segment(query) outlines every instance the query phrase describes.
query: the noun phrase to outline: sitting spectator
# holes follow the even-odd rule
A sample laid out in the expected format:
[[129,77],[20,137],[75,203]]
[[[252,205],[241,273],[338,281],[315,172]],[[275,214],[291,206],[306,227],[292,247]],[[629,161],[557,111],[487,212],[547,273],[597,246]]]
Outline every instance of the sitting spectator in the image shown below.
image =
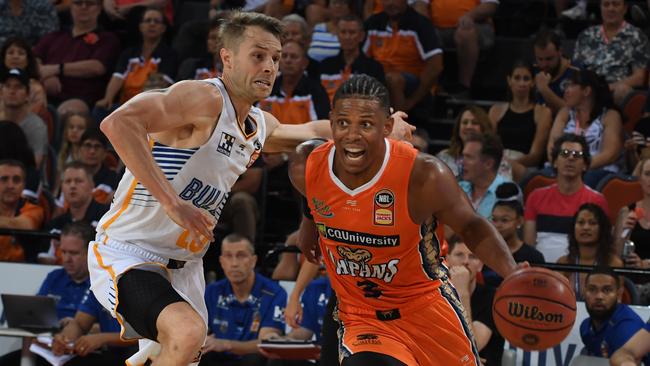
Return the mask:
[[208,55],[202,58],[189,58],[184,61],[179,68],[177,76],[177,80],[200,80],[217,77],[221,75],[223,70],[223,66],[220,55],[221,43],[219,36],[219,28],[223,18],[218,17],[210,21],[208,35],[207,33],[206,43]]
[[47,152],[48,140],[48,135],[47,128],[42,119],[35,114],[31,112],[29,102],[29,93],[30,83],[29,78],[21,69],[11,69],[5,74],[1,76],[2,89],[1,96],[3,101],[2,110],[5,118],[17,124],[24,132],[30,147],[34,154],[36,165],[38,168]]
[[116,36],[111,33],[98,31],[97,19],[101,11],[101,5],[99,0],[72,0],[70,11],[73,23],[72,29],[51,33],[43,37],[34,48],[34,52],[41,64],[40,70],[41,80],[49,97],[54,99],[54,104],[72,98],[79,98],[84,100],[87,104],[92,105],[103,96],[105,86],[116,59],[119,54],[119,42]]
[[[600,206],[592,203],[586,203],[580,206],[573,219],[573,227],[568,236],[568,254],[559,258],[557,262],[561,264],[573,264],[595,266],[604,266],[621,267],[623,263],[619,256],[615,254],[615,250],[614,241],[612,237],[610,220],[607,215]],[[576,272],[570,273],[565,272],[565,276],[569,279],[576,295],[576,300],[583,300],[586,274]]]
[[46,34],[55,31],[59,29],[59,19],[55,9],[51,1],[35,0],[17,0],[12,1],[4,1],[0,6],[0,33],[0,45],[3,45],[9,37],[17,36],[26,40],[29,44],[33,44]]
[[[628,254],[622,258],[626,267],[637,269],[650,269],[650,158],[644,158],[638,165],[639,173],[637,174],[643,194],[641,200],[632,203],[627,206],[622,207],[619,212],[614,232],[614,236],[616,243],[616,248],[614,252],[623,254],[623,245],[626,240],[630,240],[635,244],[633,252]],[[645,277],[633,277],[639,298],[641,304],[650,304],[650,284]]]
[[458,90],[453,90],[454,94],[464,97],[468,97],[473,77],[479,57],[479,52],[490,48],[494,45],[495,37],[494,28],[490,18],[495,14],[499,4],[499,0],[472,0],[466,1],[444,0],[417,0],[414,6],[420,13],[430,18],[444,47],[456,49],[458,61]]
[[75,112],[71,112],[64,115],[61,120],[61,124],[63,125],[63,133],[62,140],[57,159],[57,171],[62,172],[65,165],[72,161],[80,160],[80,153],[81,137],[86,130],[92,128],[94,122],[89,114]]
[[646,67],[650,59],[650,50],[646,35],[639,29],[625,21],[625,15],[628,7],[625,0],[600,0],[600,6],[602,18],[602,25],[591,26],[579,34],[574,51],[574,63],[593,71],[606,80],[617,104],[621,105],[625,97],[633,88],[643,86],[646,72]]
[[[50,296],[56,298],[56,310],[60,325],[65,326],[75,315],[90,285],[89,273],[87,264],[88,244],[95,236],[95,231],[85,223],[74,223],[64,228],[61,237],[61,251],[63,258],[63,268],[56,269],[50,272],[44,280],[37,294],[41,296]],[[21,358],[21,350],[9,353],[0,358],[0,365],[19,365]],[[51,365],[46,361],[38,357],[37,366]]]
[[573,74],[566,88],[565,95],[566,107],[560,110],[551,129],[547,150],[549,158],[555,140],[564,133],[572,133],[584,136],[588,145],[591,158],[591,162],[584,177],[584,182],[594,189],[601,178],[611,173],[617,173],[621,170],[623,146],[621,114],[612,107],[610,93],[593,72],[584,69]]
[[280,72],[275,81],[271,95],[259,103],[260,108],[274,115],[282,124],[300,124],[315,120],[328,118],[330,109],[330,103],[326,92],[319,82],[307,77],[304,72],[307,66],[306,54],[303,45],[294,41],[288,41],[283,43],[279,68]]
[[[62,330],[53,337],[52,352],[58,356],[71,353],[77,356],[65,363],[65,366],[82,366],[91,364],[95,366],[108,366],[124,364],[126,360],[135,350],[132,346],[136,345],[137,341],[123,341],[120,336],[120,324],[97,300],[89,288],[85,294],[74,317],[65,326]],[[98,333],[93,329],[96,322],[99,326]]]
[[582,176],[590,163],[590,156],[588,147],[584,137],[572,134],[565,134],[555,141],[551,156],[551,160],[556,173],[557,183],[534,190],[528,197],[525,205],[524,242],[535,246],[544,256],[547,262],[553,263],[568,252],[568,244],[567,237],[574,229],[572,224],[573,218],[579,207],[585,203],[594,203],[600,206],[604,211],[608,212],[607,202],[602,194],[586,186],[582,180]]
[[[585,347],[582,354],[604,358],[608,358],[621,347],[638,331],[644,328],[644,322],[635,311],[628,306],[620,302],[624,290],[619,277],[609,267],[598,267],[586,275],[584,292],[585,304],[589,317],[583,320],[580,326],[580,336]],[[649,364],[650,357],[644,357],[645,364]]]
[[430,142],[430,138],[428,133],[426,129],[421,128],[417,128],[413,133],[413,138],[411,142],[416,149],[420,152],[425,153],[429,153]]
[[10,159],[19,161],[24,165],[26,169],[25,188],[22,193],[23,197],[33,201],[38,200],[38,191],[41,179],[40,172],[37,170],[33,152],[29,146],[25,134],[21,128],[11,121],[0,121],[0,160]]
[[[514,183],[504,183],[497,187],[496,194],[497,200],[493,208],[490,219],[493,224],[506,243],[516,263],[527,262],[531,264],[545,263],[544,257],[535,247],[524,242],[519,236],[519,232],[524,222],[522,201],[523,196],[518,186]],[[496,288],[501,284],[502,278],[491,269],[485,266],[482,273],[486,285]]]
[[[63,227],[70,223],[82,221],[95,227],[104,213],[108,211],[109,207],[94,200],[93,195],[93,190],[94,186],[92,174],[87,166],[79,161],[74,161],[69,163],[64,167],[61,175],[62,179],[61,189],[63,198],[67,207],[61,214],[55,217],[48,223],[47,227],[52,234],[60,234]],[[39,254],[39,261],[44,262],[49,260],[57,264],[61,262],[58,240],[54,239],[50,241],[50,249],[46,256]]]
[[225,237],[221,245],[221,253],[219,261],[227,278],[210,285],[206,288],[205,297],[208,314],[209,335],[203,348],[203,355],[200,365],[218,364],[232,366],[237,365],[248,366],[265,365],[266,361],[259,353],[257,345],[261,340],[282,334],[285,327],[283,313],[287,298],[286,292],[279,285],[254,271],[257,259],[253,245],[249,240],[236,234],[231,234]]
[[[458,179],[462,179],[463,170],[462,163],[462,153],[465,142],[470,134],[475,133],[483,134],[492,132],[492,126],[488,116],[480,106],[470,105],[463,108],[458,115],[455,122],[450,140],[450,147],[439,152],[436,156],[447,165]],[[498,172],[505,177],[511,177],[510,166],[505,167],[503,158]]]
[[[10,229],[33,230],[39,229],[43,225],[44,213],[42,208],[23,199],[21,195],[25,187],[25,182],[26,172],[25,167],[21,162],[14,160],[2,160],[0,163],[0,228]],[[0,260],[5,261],[22,261],[26,259],[33,260],[30,254],[34,252],[33,248],[26,248],[26,246],[35,243],[28,242],[28,239],[22,239],[12,236],[4,235],[0,237]]]
[[470,325],[480,357],[486,361],[481,363],[486,366],[500,366],[504,344],[504,339],[497,331],[492,314],[492,305],[495,293],[494,289],[477,283],[477,274],[481,272],[484,263],[471,252],[465,244],[457,238],[453,238],[448,242],[449,251],[446,259],[449,266],[449,278],[454,287],[463,306]]
[[561,42],[560,37],[556,32],[548,29],[543,29],[534,36],[533,47],[536,62],[535,69],[535,85],[537,96],[537,103],[545,105],[550,108],[554,116],[565,104],[563,97],[566,87],[573,73],[579,69],[571,65],[571,61],[562,54]]
[[147,8],[140,21],[140,34],[142,38],[141,44],[124,50],[120,55],[114,72],[108,84],[103,98],[95,103],[96,107],[104,110],[96,112],[102,117],[96,120],[102,120],[111,110],[124,103],[142,91],[146,82],[152,75],[157,73],[162,75],[166,82],[165,88],[173,83],[177,67],[176,53],[164,41],[163,36],[167,28],[165,17],[161,9],[157,8]]
[[367,37],[364,47],[366,54],[382,64],[386,75],[387,86],[390,92],[391,104],[397,110],[408,111],[412,109],[429,95],[434,86],[443,67],[442,56],[442,50],[431,21],[408,6],[407,0],[384,0],[384,11],[367,19],[366,23]]
[[135,45],[140,40],[131,35],[137,34],[139,30],[142,17],[149,7],[154,7],[159,8],[163,13],[167,23],[172,23],[174,14],[174,4],[172,0],[103,0],[102,3],[104,11],[110,21],[108,25],[110,29],[118,33],[120,38],[127,47]]
[[[60,121],[65,115],[73,113],[84,114],[89,114],[90,110],[88,104],[81,99],[76,98],[72,98],[62,102],[57,108],[57,115]],[[92,121],[95,123],[97,121]]]
[[337,25],[338,35],[338,39],[340,43],[340,52],[335,56],[329,57],[323,60],[321,64],[321,82],[328,94],[331,103],[335,92],[339,86],[353,75],[360,74],[366,74],[375,78],[385,85],[384,73],[382,65],[373,59],[367,56],[360,50],[360,46],[363,42],[365,35],[363,21],[355,15],[350,15],[340,18]]
[[107,167],[105,163],[108,146],[108,140],[102,132],[96,129],[88,129],[83,134],[80,141],[80,161],[87,166],[93,174],[93,179],[95,186],[93,193],[95,200],[104,204],[108,204],[111,200],[119,180],[117,173]]
[[341,18],[354,13],[353,5],[353,1],[349,0],[328,0],[328,9],[329,19],[327,22],[319,23],[314,26],[311,38],[311,42],[307,54],[312,58],[320,62],[329,57],[335,56],[339,53],[340,45],[338,38],[338,23]]
[[30,45],[23,39],[15,37],[10,37],[4,44],[0,53],[2,60],[0,67],[0,76],[12,69],[19,69],[25,72],[30,77],[29,98],[30,110],[43,118],[43,114],[47,112],[47,97],[43,86],[40,82],[40,76],[38,70],[38,65],[33,53]]
[[543,159],[547,140],[552,120],[551,111],[546,107],[535,103],[534,96],[533,68],[527,63],[522,61],[516,61],[507,77],[508,88],[508,102],[495,104],[489,109],[489,116],[494,129],[502,140],[504,147],[504,157],[511,163],[514,181],[519,181],[525,176],[528,169],[533,169],[540,165]]
[[508,179],[498,174],[499,166],[503,153],[503,148],[500,140],[498,136],[491,134],[471,134],[465,141],[463,149],[463,180],[459,182],[460,187],[464,190],[467,195],[475,210],[482,216],[486,218],[491,216],[493,207],[497,199],[496,194],[497,187],[508,180]]
[[[306,47],[311,43],[311,33],[310,28],[305,19],[301,16],[297,14],[291,14],[282,18],[282,22],[284,29],[282,36],[282,42],[283,44],[289,41],[295,41],[302,44]],[[320,62],[307,55],[309,63],[306,69],[306,72],[309,77],[316,80],[320,80]]]

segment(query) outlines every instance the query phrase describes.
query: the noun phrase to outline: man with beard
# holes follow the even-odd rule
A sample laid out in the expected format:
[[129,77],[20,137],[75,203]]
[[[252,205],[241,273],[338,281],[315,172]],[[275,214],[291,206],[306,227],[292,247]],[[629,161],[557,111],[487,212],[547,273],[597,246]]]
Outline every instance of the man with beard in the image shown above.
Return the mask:
[[569,82],[571,75],[579,69],[572,65],[570,60],[562,55],[561,41],[559,35],[553,31],[548,29],[544,29],[536,34],[533,44],[535,58],[536,62],[535,69],[535,84],[537,92],[537,102],[548,106],[555,115],[565,104],[563,99],[564,91]]
[[617,275],[608,267],[601,267],[593,270],[586,278],[584,295],[586,308],[590,316],[581,323],[580,330],[581,337],[585,347],[582,353],[587,355],[608,358],[618,349],[624,345],[635,333],[644,327],[644,322],[630,307],[619,302],[623,293],[623,289]]

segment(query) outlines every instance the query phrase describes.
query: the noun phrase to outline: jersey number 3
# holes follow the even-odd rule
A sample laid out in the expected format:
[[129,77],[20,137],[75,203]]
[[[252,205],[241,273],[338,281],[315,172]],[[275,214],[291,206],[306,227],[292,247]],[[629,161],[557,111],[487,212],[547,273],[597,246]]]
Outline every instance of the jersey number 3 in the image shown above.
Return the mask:
[[365,281],[358,281],[357,284],[363,291],[365,297],[373,298],[377,298],[381,296],[382,292],[377,284],[373,282],[368,280],[363,280]]

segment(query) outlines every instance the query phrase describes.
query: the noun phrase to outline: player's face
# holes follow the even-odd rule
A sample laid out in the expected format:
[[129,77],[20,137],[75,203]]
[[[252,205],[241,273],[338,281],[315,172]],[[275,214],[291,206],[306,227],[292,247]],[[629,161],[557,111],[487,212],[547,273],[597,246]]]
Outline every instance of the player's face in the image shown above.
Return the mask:
[[463,112],[460,119],[459,134],[460,139],[464,142],[468,136],[472,133],[481,133],[483,132],[480,124],[474,115],[471,111],[468,110]]
[[342,20],[338,22],[338,37],[341,47],[340,45],[341,50],[348,51],[354,50],[355,48],[358,49],[365,36],[362,25],[355,21]]
[[[582,152],[582,144],[575,142],[566,142],[561,144],[560,153],[553,164],[557,170],[558,176],[564,176],[570,178],[581,176],[586,169],[586,163],[582,157],[574,157],[573,151]],[[569,154],[564,154],[565,150]]]
[[505,206],[496,206],[493,210],[490,219],[493,224],[497,230],[505,240],[515,237],[517,234],[517,228],[522,225],[523,218],[519,216],[515,210],[509,207]]
[[576,240],[579,245],[588,245],[596,243],[599,237],[599,233],[600,229],[597,218],[591,211],[587,210],[582,210],[578,212],[576,222],[574,227]]
[[0,165],[0,199],[4,205],[14,205],[20,198],[25,186],[23,171],[20,167],[5,165]]
[[553,43],[549,43],[545,48],[534,47],[534,52],[537,65],[541,71],[548,73],[551,75],[555,76],[560,66],[561,56],[561,52],[556,47]]
[[64,171],[62,179],[62,189],[65,201],[74,207],[74,205],[87,202],[92,195],[93,188],[93,184],[86,173],[83,169],[70,168]]
[[337,100],[331,113],[330,118],[334,142],[336,147],[335,164],[335,169],[343,169],[347,174],[373,176],[379,168],[384,160],[385,146],[384,138],[388,136],[392,130],[393,121],[389,118],[378,100],[349,97]]
[[615,278],[606,274],[594,274],[588,277],[588,280],[585,285],[584,297],[587,310],[591,317],[599,320],[603,320],[610,317],[618,302],[619,298],[622,294],[622,288],[617,287],[616,280]]
[[227,279],[234,284],[239,284],[244,282],[254,275],[254,270],[257,258],[251,250],[247,242],[242,240],[238,242],[224,242],[221,248],[220,263]]
[[252,26],[247,28],[237,50],[223,49],[221,55],[224,66],[224,77],[230,80],[235,95],[252,103],[264,99],[270,95],[278,70],[282,51],[280,40],[260,27]]
[[527,68],[523,67],[519,67],[514,70],[511,75],[507,77],[507,81],[513,95],[522,96],[527,96],[530,92],[533,87],[533,76]]
[[469,270],[471,278],[475,278],[476,274],[482,270],[483,265],[482,261],[471,252],[467,246],[463,243],[457,243],[449,254],[447,259],[449,267],[456,266],[465,266]]
[[88,276],[87,257],[87,244],[83,239],[76,235],[62,235],[60,241],[60,249],[62,257],[62,264],[65,270],[71,278],[75,280],[84,279]]

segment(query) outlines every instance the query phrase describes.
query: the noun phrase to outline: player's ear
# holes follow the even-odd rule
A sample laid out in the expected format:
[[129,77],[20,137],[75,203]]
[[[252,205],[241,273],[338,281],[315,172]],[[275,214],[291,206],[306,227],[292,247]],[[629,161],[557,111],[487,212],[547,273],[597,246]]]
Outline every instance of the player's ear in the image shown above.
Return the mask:
[[228,68],[232,67],[232,61],[233,63],[232,56],[232,52],[226,48],[222,47],[219,52],[224,68]]

